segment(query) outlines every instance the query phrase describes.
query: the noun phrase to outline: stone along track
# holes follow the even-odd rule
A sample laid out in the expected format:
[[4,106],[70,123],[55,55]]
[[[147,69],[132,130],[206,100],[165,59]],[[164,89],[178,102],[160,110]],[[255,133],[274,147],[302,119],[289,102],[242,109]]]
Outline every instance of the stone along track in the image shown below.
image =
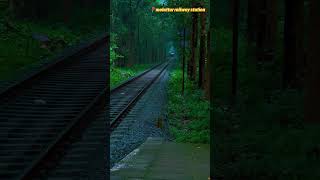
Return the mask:
[[[160,130],[156,125],[156,120],[158,116],[161,112],[160,108],[154,107],[162,104],[162,100],[154,97],[163,93],[164,87],[158,84],[162,84],[163,78],[165,78],[168,72],[168,66],[164,64],[158,67],[154,71],[147,75],[148,79],[144,79],[145,83],[141,79],[135,86],[133,83],[132,87],[136,87],[135,94],[142,96],[143,95],[135,105],[128,111],[124,113],[125,115],[120,118],[121,123],[117,123],[118,126],[114,129],[110,135],[110,167],[114,170],[114,165],[136,148],[144,142],[145,138],[152,134],[149,133],[159,132]],[[123,106],[121,101],[131,101],[133,102],[127,94],[125,89],[118,93],[112,98],[115,103],[120,106]],[[111,106],[111,117],[113,121],[119,116],[119,112],[117,106]],[[143,92],[142,91],[143,88],[145,92],[140,94],[139,91]],[[117,99],[121,99],[122,97],[123,99],[118,101]]]
[[80,134],[82,129],[86,127],[89,121],[93,111],[97,111],[104,108],[107,78],[107,48],[108,36],[104,36],[91,43],[86,44],[61,57],[34,73],[24,79],[9,86],[0,93],[0,179],[33,179],[41,174],[44,169],[50,166],[50,163],[60,155],[56,152],[60,152],[71,140],[72,135]]

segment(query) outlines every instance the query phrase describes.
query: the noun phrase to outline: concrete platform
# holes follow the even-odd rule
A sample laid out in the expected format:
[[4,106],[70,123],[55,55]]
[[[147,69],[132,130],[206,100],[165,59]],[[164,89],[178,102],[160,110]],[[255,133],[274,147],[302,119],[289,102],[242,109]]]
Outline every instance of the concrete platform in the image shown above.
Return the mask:
[[140,180],[144,179],[149,180],[207,180],[210,173],[210,152],[209,145],[184,144],[182,143],[166,142],[161,138],[148,138],[146,142],[136,149],[114,166],[111,170],[111,180]]

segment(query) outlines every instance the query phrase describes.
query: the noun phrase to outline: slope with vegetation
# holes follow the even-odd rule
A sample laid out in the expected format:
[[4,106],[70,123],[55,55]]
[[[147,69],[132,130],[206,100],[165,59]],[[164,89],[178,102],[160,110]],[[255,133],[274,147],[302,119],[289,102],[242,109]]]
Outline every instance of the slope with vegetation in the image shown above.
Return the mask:
[[[80,41],[92,38],[105,32],[105,14],[102,1],[97,1],[86,4],[80,0],[71,2],[68,6],[62,1],[47,1],[43,3],[39,1],[19,1],[11,0],[5,10],[1,10],[0,19],[0,79],[5,80],[14,79],[26,70],[36,64],[41,63],[44,59],[49,59],[67,47],[75,45]],[[65,9],[66,13],[61,13],[61,9]]]

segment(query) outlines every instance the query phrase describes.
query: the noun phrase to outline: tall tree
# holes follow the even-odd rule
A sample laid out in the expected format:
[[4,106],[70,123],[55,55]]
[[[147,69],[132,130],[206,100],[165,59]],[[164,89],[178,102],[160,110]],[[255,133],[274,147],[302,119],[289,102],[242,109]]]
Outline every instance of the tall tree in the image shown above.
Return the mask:
[[14,0],[10,0],[9,3],[9,9],[12,15],[16,17],[20,17],[21,15],[21,11],[23,4],[22,6],[23,1]]
[[210,108],[210,149],[213,150],[213,155],[210,156],[210,166],[212,166],[212,168],[210,168],[210,179],[214,179],[214,172],[213,171],[217,169],[217,165],[216,161],[220,158],[216,158],[218,157],[219,148],[216,148],[222,143],[217,142],[217,140],[214,136],[213,132],[217,132],[216,126],[217,128],[218,126],[215,115],[214,107],[213,84],[215,64],[214,61],[214,53],[212,45],[213,39],[214,30],[215,26],[214,26],[216,22],[214,18],[215,8],[214,10],[215,5],[214,1],[210,1],[210,7],[208,16],[209,16],[209,22],[208,43],[208,59],[207,64],[209,75],[208,82],[209,86],[209,90]]
[[260,0],[258,1],[257,2],[257,7],[258,11],[257,18],[257,27],[256,32],[257,30],[256,39],[256,48],[257,60],[261,60],[263,59],[264,51],[264,43],[266,32],[266,0]]
[[303,58],[303,53],[304,45],[303,47],[304,39],[303,27],[304,25],[304,0],[297,0],[293,1],[287,0],[285,2],[285,16],[284,39],[284,52],[283,75],[283,88],[296,87],[297,85],[297,72],[298,64],[302,64]]
[[132,0],[129,0],[129,26],[128,24],[129,30],[129,34],[128,43],[129,47],[128,49],[129,51],[128,56],[128,60],[127,64],[130,68],[131,65],[133,65],[134,59],[134,49],[135,51],[134,44],[134,31],[135,33],[134,20],[135,16],[133,14],[133,7],[132,9],[133,5]]
[[64,17],[64,21],[65,23],[69,23],[72,5],[72,0],[63,0]]
[[309,36],[309,42],[307,62],[308,69],[307,74],[307,80],[305,96],[305,121],[312,122],[320,122],[320,108],[319,104],[320,100],[320,61],[319,62],[320,56],[320,33],[319,35],[320,29],[320,23],[319,19],[320,15],[320,0],[310,0],[310,13]]
[[278,1],[276,0],[265,0],[265,11],[266,21],[265,28],[266,26],[264,45],[264,60],[270,61],[274,61],[275,57],[275,53],[277,34],[277,11],[278,13],[277,7]]
[[210,63],[211,65],[210,61],[212,60],[212,56],[210,59],[210,44],[211,38],[210,40],[211,36],[210,30],[209,28],[207,35],[207,49],[205,65],[205,79],[204,86],[205,94],[208,99],[210,98],[211,91],[210,90],[210,80],[211,76],[210,74],[211,72]]
[[[203,84],[205,76],[205,71],[204,73],[205,68],[206,52],[206,40],[205,42],[206,36],[206,13],[200,13],[201,21],[200,39],[200,47],[199,64],[199,73],[198,78],[199,76],[198,84],[199,88],[203,88]],[[203,5],[202,6],[203,8]]]
[[[192,27],[191,42],[190,40],[191,46],[191,56],[188,65],[188,75],[190,80],[195,80],[196,70],[196,59],[195,61],[196,56],[196,52],[198,41],[198,13],[194,12],[193,14],[192,12]],[[193,3],[193,7],[196,7],[197,3]]]
[[274,59],[275,55],[274,50],[275,52],[276,37],[277,33],[277,1],[275,0],[259,0],[261,1],[257,1],[258,12],[258,16],[257,22],[258,20],[257,33],[257,47],[258,59],[261,60],[265,61],[265,60],[269,61]]
[[234,0],[233,3],[233,39],[232,58],[232,99],[234,103],[236,97],[237,91],[238,71],[238,42],[239,16],[239,0]]
[[247,24],[248,25],[247,34],[249,42],[254,42],[256,39],[257,28],[258,20],[257,18],[258,14],[258,4],[257,0],[248,0]]

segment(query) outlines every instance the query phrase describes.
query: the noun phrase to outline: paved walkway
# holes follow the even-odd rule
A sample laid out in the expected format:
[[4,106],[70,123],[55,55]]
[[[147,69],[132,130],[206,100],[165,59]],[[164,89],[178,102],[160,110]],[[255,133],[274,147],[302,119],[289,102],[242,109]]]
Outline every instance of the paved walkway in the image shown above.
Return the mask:
[[157,138],[148,138],[146,142],[132,152],[121,161],[114,166],[111,170],[111,180],[142,180],[140,179],[153,180],[207,180],[209,176],[210,166],[210,154],[209,145],[181,144],[183,143],[166,142],[161,138]]

